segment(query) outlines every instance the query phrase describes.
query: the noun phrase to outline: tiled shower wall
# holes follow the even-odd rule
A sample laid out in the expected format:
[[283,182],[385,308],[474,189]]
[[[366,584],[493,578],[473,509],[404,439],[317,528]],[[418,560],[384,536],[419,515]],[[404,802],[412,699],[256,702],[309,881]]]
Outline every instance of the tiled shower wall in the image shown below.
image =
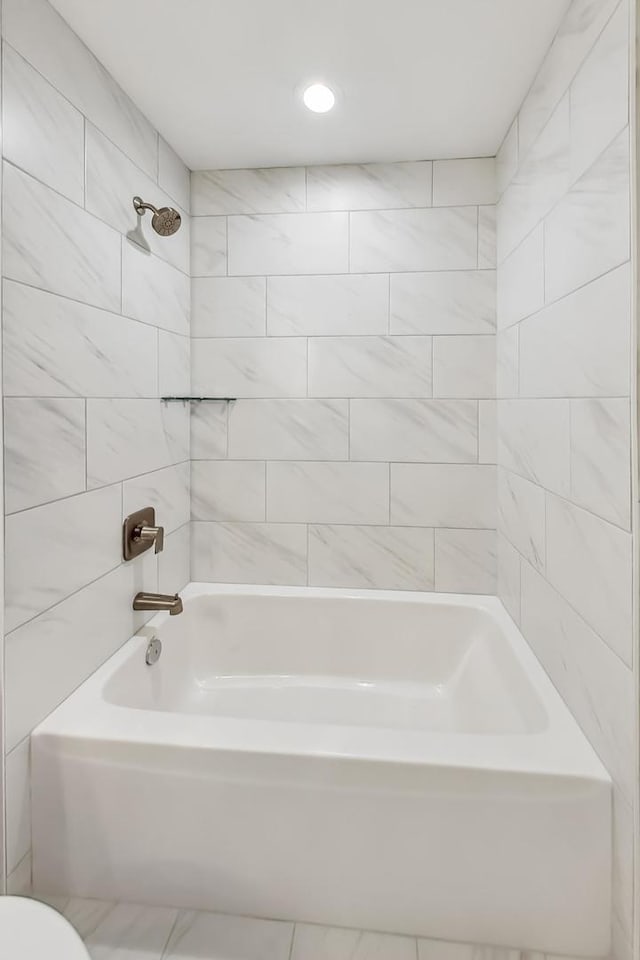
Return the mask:
[[[189,580],[189,413],[182,405],[161,405],[161,394],[189,392],[189,223],[173,238],[159,239],[144,222],[148,251],[127,239],[137,220],[131,205],[133,195],[189,210],[189,182],[187,169],[45,0],[3,0],[3,96],[4,130],[3,317],[6,535],[6,604],[5,681],[8,866],[11,890],[26,885],[29,874],[28,736],[32,728],[141,625],[142,615],[131,612],[131,599],[140,588],[178,590]],[[153,502],[169,534],[159,563],[153,554],[124,566],[121,562],[121,523],[124,514]]]
[[208,172],[192,173],[192,390],[197,395],[238,398],[231,403],[203,404],[194,411],[192,424],[192,576],[196,580],[231,581],[493,593],[495,583],[495,160],[475,160]]
[[614,782],[614,956],[619,960],[632,958],[633,916],[633,812],[636,764],[633,664],[632,509],[631,365],[633,356],[630,249],[629,10],[626,0],[575,0],[498,156],[498,410],[499,594],[609,770]]

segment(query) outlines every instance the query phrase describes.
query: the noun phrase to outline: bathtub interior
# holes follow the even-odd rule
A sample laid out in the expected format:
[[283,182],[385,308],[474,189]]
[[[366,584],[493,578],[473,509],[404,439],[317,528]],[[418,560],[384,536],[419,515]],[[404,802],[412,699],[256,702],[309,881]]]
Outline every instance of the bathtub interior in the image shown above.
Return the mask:
[[276,595],[194,596],[187,601],[184,616],[163,619],[156,632],[164,644],[160,660],[150,668],[145,664],[142,648],[120,665],[106,681],[102,697],[113,705],[127,708],[275,722],[294,722],[420,730],[449,733],[508,735],[541,733],[547,726],[547,714],[528,676],[495,618],[482,605],[458,604],[453,599],[432,603],[353,597],[280,596]]

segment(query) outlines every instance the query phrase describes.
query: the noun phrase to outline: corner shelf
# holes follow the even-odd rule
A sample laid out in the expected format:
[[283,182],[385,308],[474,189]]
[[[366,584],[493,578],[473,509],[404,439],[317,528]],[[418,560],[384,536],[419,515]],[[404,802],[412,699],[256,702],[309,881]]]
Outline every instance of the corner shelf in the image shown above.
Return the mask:
[[229,403],[233,402],[238,398],[224,397],[204,397],[182,396],[166,396],[160,398],[162,402],[166,403],[177,402],[201,403],[210,402],[220,402]]

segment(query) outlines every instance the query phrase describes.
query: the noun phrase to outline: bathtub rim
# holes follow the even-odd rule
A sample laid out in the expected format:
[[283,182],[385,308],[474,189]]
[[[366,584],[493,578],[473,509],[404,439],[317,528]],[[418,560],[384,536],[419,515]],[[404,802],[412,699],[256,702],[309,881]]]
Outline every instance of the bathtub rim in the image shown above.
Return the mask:
[[544,779],[562,776],[576,785],[589,781],[609,786],[612,780],[519,629],[496,596],[403,591],[191,582],[181,593],[187,609],[189,599],[205,596],[250,596],[383,601],[402,604],[409,602],[426,606],[445,605],[481,610],[495,621],[529,679],[548,717],[547,727],[541,732],[510,734],[467,734],[350,727],[276,721],[258,721],[178,713],[117,705],[104,699],[102,692],[113,673],[137,657],[143,658],[147,643],[169,619],[169,613],[159,613],[128,640],[34,729],[32,736],[42,741],[53,739],[71,753],[85,754],[98,741],[109,745],[106,752],[140,752],[141,747],[189,748],[248,758],[253,756],[375,764],[381,767],[400,765],[480,774],[531,775]]

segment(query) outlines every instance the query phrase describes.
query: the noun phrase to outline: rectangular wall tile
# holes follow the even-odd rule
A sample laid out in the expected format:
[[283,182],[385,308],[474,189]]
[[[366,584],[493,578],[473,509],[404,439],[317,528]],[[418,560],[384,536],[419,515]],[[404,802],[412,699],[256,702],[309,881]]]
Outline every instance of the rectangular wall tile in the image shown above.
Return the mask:
[[497,418],[498,406],[495,399],[481,399],[478,403],[478,458],[480,463],[497,464],[497,441],[498,425]]
[[265,464],[261,462],[220,460],[222,461],[191,461],[191,493],[192,501],[191,516],[194,521],[265,521]]
[[385,334],[388,330],[388,316],[389,282],[387,276],[362,274],[348,276],[270,277],[267,282],[267,330],[269,335],[290,335],[313,336]]
[[496,339],[496,393],[498,398],[516,398],[519,394],[519,341],[520,325],[515,325],[498,332]]
[[309,340],[309,396],[330,397],[430,397],[432,393],[432,352],[431,337],[360,337],[316,338]]
[[493,595],[496,591],[496,530],[454,530],[436,529],[435,534],[435,587],[436,591]]
[[568,496],[570,491],[570,426],[568,401],[556,400],[505,400],[500,402],[499,417],[500,430],[499,437],[498,462],[502,466],[561,495]]
[[303,338],[246,338],[194,339],[192,346],[192,387],[194,395],[223,396],[238,398],[303,397],[307,395],[307,344]]
[[228,419],[228,410],[230,405],[223,401],[191,405],[190,422],[190,452],[192,459],[217,459],[226,457],[227,451]]
[[393,463],[391,467],[391,523],[401,525],[435,527],[486,528],[494,527],[496,522],[496,480],[495,467],[490,465],[408,464]]
[[192,277],[223,276],[227,274],[227,217],[193,217],[190,222],[191,244],[190,260]]
[[3,49],[3,153],[6,159],[81,206],[84,200],[84,121],[81,114],[26,61],[5,43]]
[[146,252],[136,244],[124,238],[122,244],[122,313],[140,321],[178,333],[189,334],[190,288],[189,278],[181,271],[153,255]]
[[266,332],[266,278],[242,277],[209,277],[207,278],[193,278],[191,285],[191,310],[192,316],[191,331],[193,337],[223,337],[264,336]]
[[495,274],[491,271],[444,271],[430,273],[396,274],[391,276],[390,299],[391,307],[390,330],[396,334],[438,334],[445,335],[490,334],[495,332],[496,310]]
[[507,470],[500,469],[498,473],[498,526],[500,531],[528,562],[538,569],[543,570],[545,565],[546,535],[545,528],[546,522],[545,493],[543,488]]
[[544,305],[544,227],[540,225],[497,267],[498,289],[497,307],[498,329],[503,329],[534,313]]
[[101,307],[118,311],[120,306],[120,238],[115,231],[68,200],[5,162],[4,168],[3,265],[4,276],[65,296]]
[[630,534],[557,497],[547,496],[547,578],[556,589],[629,666],[632,661],[632,634],[631,629],[632,607],[632,546]]
[[569,98],[567,93],[552,113],[539,138],[521,163],[510,185],[503,195],[497,207],[498,237],[498,262],[502,263],[553,208],[570,186],[570,113]]
[[630,202],[629,133],[627,128],[561,200],[545,223],[545,280],[547,301],[556,299],[625,262],[630,256]]
[[189,396],[191,392],[191,355],[192,343],[189,337],[179,334],[172,333],[162,330],[158,330],[158,391],[162,397],[175,396]]
[[267,464],[267,520],[274,522],[290,522],[344,524],[389,524],[389,469],[385,463],[358,463],[282,462]]
[[479,206],[478,211],[478,268],[482,270],[495,269],[497,265],[497,218],[495,206]]
[[572,180],[576,179],[585,172],[629,122],[628,98],[629,82],[629,15],[627,3],[622,2],[589,53],[572,83],[570,91],[571,111],[571,156]]
[[433,397],[491,398],[496,396],[496,349],[494,336],[448,336],[433,338]]
[[191,191],[192,211],[195,216],[205,216],[235,214],[255,214],[301,212],[305,210],[305,168],[282,167],[277,168],[224,170],[214,171],[194,171],[191,176]]
[[520,324],[520,393],[524,396],[546,397],[615,396],[629,395],[629,355],[631,331],[631,315],[629,267],[625,265],[580,289]]
[[242,216],[230,217],[228,221],[228,271],[230,275],[301,274],[345,273],[349,271],[348,237],[349,233],[348,215],[344,213],[312,213],[308,214],[293,214]]
[[395,460],[411,462],[476,462],[478,457],[477,402],[464,400],[362,400],[351,400],[350,431],[351,440],[350,453],[353,460]]
[[477,210],[472,207],[454,207],[437,209],[363,212],[351,214],[350,254],[350,268],[355,272],[419,271],[431,270],[472,269],[477,266]]
[[433,206],[444,206],[496,204],[496,165],[495,158],[490,158],[449,160],[435,161],[433,167]]
[[232,405],[229,411],[229,456],[236,459],[311,460],[343,460],[348,458],[349,448],[348,401],[342,400],[298,399],[294,400],[275,399],[271,400],[242,400]]
[[111,483],[153,471],[189,459],[189,409],[180,404],[163,404],[157,400],[87,400],[87,483],[90,488]]
[[194,522],[192,526],[192,576],[194,580],[242,583],[305,585],[307,580],[307,527],[301,524],[237,523],[208,523]]
[[405,527],[349,526],[323,526],[309,527],[309,584],[316,586],[415,590],[433,590],[433,530],[413,529]]
[[182,590],[191,580],[190,566],[191,562],[191,540],[190,535],[191,525],[187,524],[165,538],[165,548],[158,558],[158,592],[171,594]]
[[[121,555],[121,492],[119,487],[112,486],[101,490],[85,493],[10,516],[6,520],[6,630],[12,629],[56,603],[117,565]],[[87,530],[82,549],[78,552],[78,535]],[[48,548],[42,549],[43,542]]]
[[[154,396],[157,392],[157,336],[155,330],[141,323],[15,282],[5,280],[3,290],[4,396],[64,397],[109,396]],[[141,364],[139,357],[145,357],[150,362]]]
[[11,513],[78,493],[85,489],[85,402],[80,399],[4,398],[4,443],[5,511]]
[[426,160],[417,162],[379,163],[360,165],[344,165],[312,166],[307,168],[307,210],[312,211],[334,211],[416,207],[431,207],[432,185],[432,164]]
[[604,518],[630,530],[631,493],[631,437],[630,402],[628,398],[606,400],[602,399],[573,400],[570,407],[571,419],[571,494],[574,501]]
[[521,575],[520,571],[521,561],[520,554],[505,537],[499,533],[497,540],[497,595],[516,624],[520,624],[521,608]]
[[96,125],[136,163],[152,177],[157,176],[157,134],[149,122],[62,18],[46,0],[7,0],[3,7],[3,38],[9,43],[83,114]]

